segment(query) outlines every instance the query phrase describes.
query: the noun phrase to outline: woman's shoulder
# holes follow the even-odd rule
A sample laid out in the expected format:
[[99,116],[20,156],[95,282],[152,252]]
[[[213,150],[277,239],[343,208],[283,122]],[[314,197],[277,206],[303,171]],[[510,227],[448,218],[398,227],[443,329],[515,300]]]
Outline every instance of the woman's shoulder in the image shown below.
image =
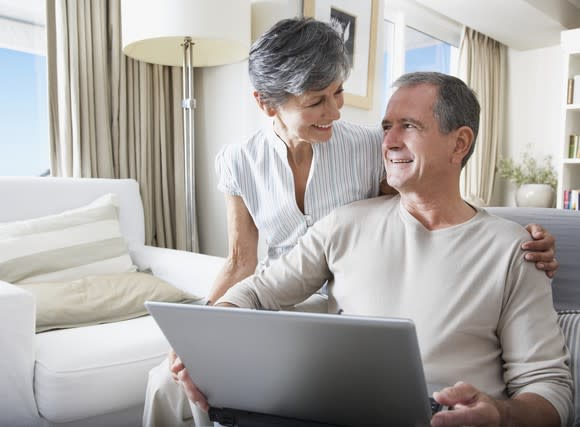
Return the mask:
[[227,144],[221,148],[216,157],[216,162],[226,162],[230,163],[246,159],[255,157],[257,153],[263,152],[267,145],[268,136],[264,130],[258,130],[244,142],[232,143]]
[[381,135],[382,137],[382,130],[380,125],[368,124],[361,124],[348,121],[344,120],[339,120],[334,123],[339,132],[348,133],[357,133],[374,136]]

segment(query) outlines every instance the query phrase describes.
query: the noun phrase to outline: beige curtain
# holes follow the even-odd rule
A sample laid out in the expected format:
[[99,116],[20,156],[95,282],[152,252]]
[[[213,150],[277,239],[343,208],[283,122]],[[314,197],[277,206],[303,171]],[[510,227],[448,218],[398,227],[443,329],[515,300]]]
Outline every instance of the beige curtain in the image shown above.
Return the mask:
[[[121,45],[120,0],[47,0],[49,108],[51,157],[51,171],[53,176],[115,178],[135,178],[139,183],[145,211],[146,244],[185,250],[185,213],[182,116],[181,105],[181,68],[146,64],[123,56]],[[194,250],[198,249],[197,228],[194,224]]]
[[478,206],[485,206],[489,204],[492,195],[498,148],[503,129],[504,95],[506,84],[506,46],[470,28],[465,28],[462,37],[459,56],[459,77],[465,81],[477,94],[481,105],[480,128],[474,153],[464,168],[461,179],[461,191],[464,198],[471,203]]

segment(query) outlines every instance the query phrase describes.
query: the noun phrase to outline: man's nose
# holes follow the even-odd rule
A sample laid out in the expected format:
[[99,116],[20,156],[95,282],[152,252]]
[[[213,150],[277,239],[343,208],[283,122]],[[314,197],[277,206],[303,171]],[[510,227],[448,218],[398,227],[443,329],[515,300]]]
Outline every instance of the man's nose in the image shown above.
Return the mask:
[[383,142],[382,144],[384,149],[392,149],[400,147],[401,143],[400,142],[400,136],[398,132],[393,128],[390,129],[384,132],[383,138]]

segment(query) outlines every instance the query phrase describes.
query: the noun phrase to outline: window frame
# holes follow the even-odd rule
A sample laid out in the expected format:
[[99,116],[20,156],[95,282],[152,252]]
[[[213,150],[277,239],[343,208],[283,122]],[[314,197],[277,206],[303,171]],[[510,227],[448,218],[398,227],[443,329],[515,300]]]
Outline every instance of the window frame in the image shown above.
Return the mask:
[[[390,59],[386,65],[385,75],[390,77],[385,83],[388,89],[396,79],[405,73],[405,56],[406,52],[405,31],[408,27],[458,48],[460,43],[463,25],[419,4],[405,0],[389,0],[388,7],[384,7],[383,20],[393,23],[392,34],[390,38],[391,44],[385,42],[385,52],[391,52]],[[452,53],[450,68],[452,76],[457,74],[458,49]],[[385,38],[387,38],[388,29],[385,29]],[[387,98],[391,96],[389,92]]]

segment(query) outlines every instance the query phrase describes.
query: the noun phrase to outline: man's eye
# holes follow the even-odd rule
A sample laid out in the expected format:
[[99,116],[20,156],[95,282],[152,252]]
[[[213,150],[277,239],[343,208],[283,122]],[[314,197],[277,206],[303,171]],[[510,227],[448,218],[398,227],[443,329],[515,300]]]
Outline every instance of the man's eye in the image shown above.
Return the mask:
[[415,128],[416,126],[414,124],[410,123],[406,123],[402,126],[407,129]]
[[320,100],[316,102],[309,105],[307,106],[312,107],[313,107],[321,104],[322,102],[322,100]]

